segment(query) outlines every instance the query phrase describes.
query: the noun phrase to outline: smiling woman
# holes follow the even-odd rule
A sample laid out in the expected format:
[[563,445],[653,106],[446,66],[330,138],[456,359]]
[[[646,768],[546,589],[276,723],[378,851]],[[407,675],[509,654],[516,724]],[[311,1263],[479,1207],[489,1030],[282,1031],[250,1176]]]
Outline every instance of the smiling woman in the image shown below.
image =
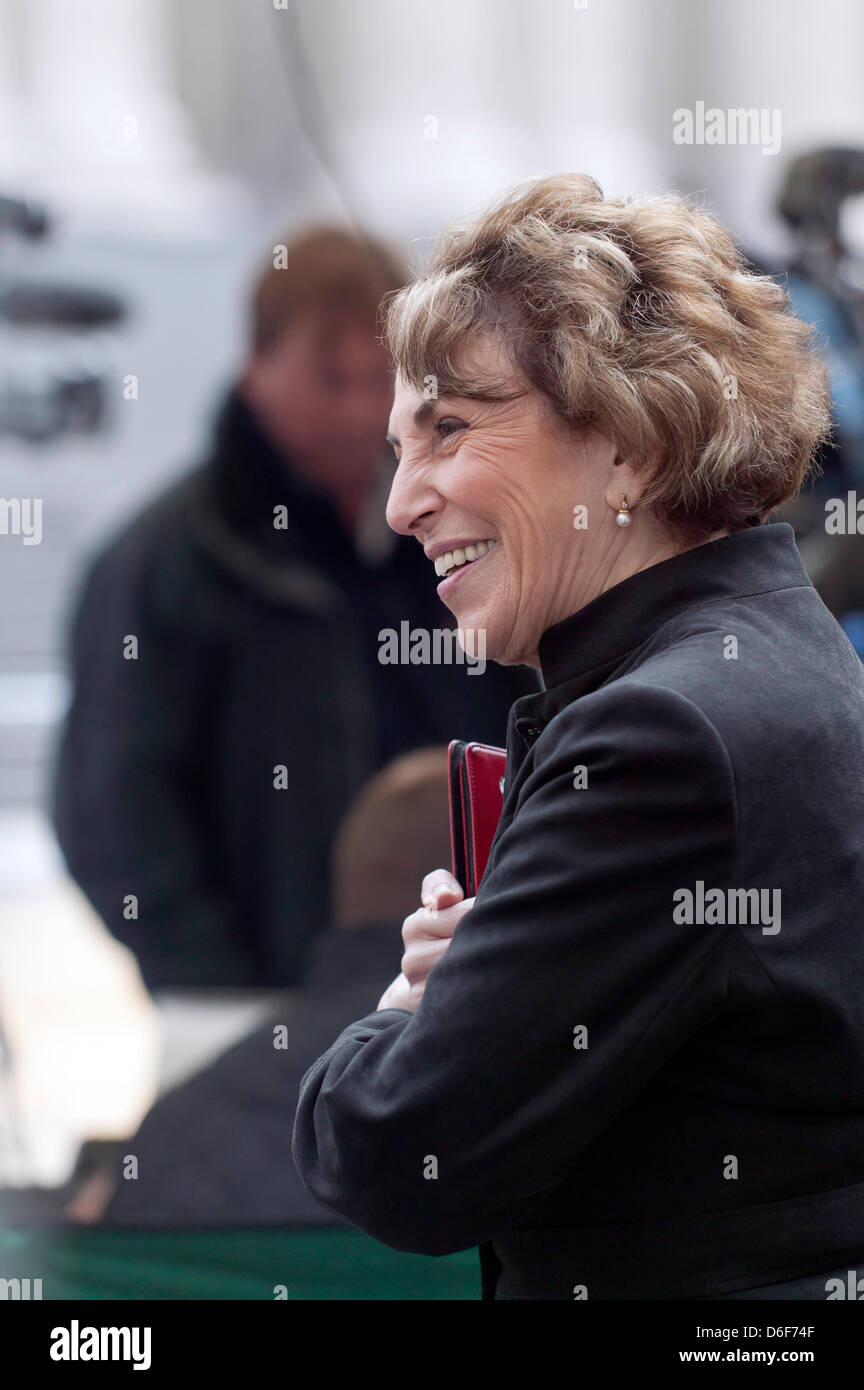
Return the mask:
[[[397,378],[389,436],[399,459],[386,514],[391,527],[420,540],[440,579],[438,593],[464,628],[486,629],[488,654],[501,663],[537,665],[536,638],[540,633],[593,596],[592,585],[601,577],[585,550],[574,552],[572,541],[573,502],[583,502],[596,519],[602,517],[606,469],[611,462],[611,445],[591,429],[576,436],[514,367],[501,344],[486,332],[467,344],[463,359],[473,379],[472,394],[452,395],[428,403],[401,373]],[[671,554],[670,539],[654,526],[644,528],[640,539],[644,546]],[[622,487],[638,492],[632,472],[624,469]],[[606,530],[596,525],[598,541]]]
[[[398,460],[386,514],[393,529],[418,538],[442,579],[437,590],[464,629],[485,631],[488,658],[539,666],[545,687],[510,710],[503,811],[475,900],[442,869],[426,875],[422,909],[405,919],[402,967],[373,1014],[347,1028],[305,1076],[294,1131],[294,1159],[311,1192],[357,1225],[397,1248],[438,1255],[478,1243],[486,1298],[744,1298],[776,1285],[782,1298],[812,1297],[840,1265],[864,1260],[864,958],[859,905],[864,895],[864,677],[860,663],[805,574],[790,526],[769,518],[799,488],[831,417],[825,377],[810,336],[773,280],[749,272],[726,229],[677,197],[605,200],[594,180],[569,173],[522,187],[473,222],[447,231],[423,276],[390,299],[385,326],[398,373],[389,432]],[[767,929],[746,932],[737,913],[680,912],[707,885],[733,903],[757,891],[773,905]]]
[[[749,274],[729,234],[713,218],[673,197],[605,202],[594,180],[569,174],[517,189],[482,219],[445,232],[423,277],[389,298],[385,332],[399,372],[389,435],[400,462],[387,510],[391,527],[421,539],[430,558],[489,538],[501,542],[489,563],[438,590],[463,625],[488,628],[488,651],[499,662],[537,664],[537,636],[627,576],[695,545],[756,524],[797,490],[829,423],[824,370],[812,346],[811,330],[789,313],[786,295],[772,279]],[[639,512],[636,534],[614,537],[613,524]],[[588,519],[574,548],[571,519],[576,505]]]

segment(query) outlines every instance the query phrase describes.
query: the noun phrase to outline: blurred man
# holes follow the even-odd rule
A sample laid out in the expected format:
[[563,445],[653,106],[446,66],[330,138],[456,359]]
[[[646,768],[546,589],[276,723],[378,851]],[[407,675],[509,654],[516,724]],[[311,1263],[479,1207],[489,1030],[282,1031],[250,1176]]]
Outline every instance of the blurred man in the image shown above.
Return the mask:
[[[343,1027],[372,1009],[397,970],[403,948],[400,930],[404,918],[416,909],[421,881],[426,872],[449,863],[446,751],[442,746],[411,753],[374,776],[359,794],[340,830],[333,857],[334,927],[319,935],[305,986],[287,1018],[278,1013],[202,1072],[162,1097],[147,1114],[135,1137],[116,1145],[116,1154],[78,1191],[66,1214],[73,1221],[140,1228],[173,1227],[347,1225],[307,1193],[290,1156],[294,1114],[302,1076]],[[137,1158],[137,1177],[120,1176],[130,1171],[126,1155]]]
[[74,695],[61,743],[55,790],[55,826],[70,870],[112,932],[132,949],[150,991],[206,986],[285,988],[302,979],[310,943],[329,916],[328,861],[335,828],[355,791],[376,768],[411,748],[460,736],[503,744],[509,705],[537,685],[528,669],[471,671],[466,664],[381,664],[381,630],[451,627],[453,620],[436,596],[434,571],[417,542],[388,532],[383,513],[393,465],[381,459],[392,388],[389,360],[377,336],[379,300],[406,277],[388,249],[338,229],[310,229],[279,252],[254,289],[249,360],[222,410],[208,461],[156,499],[100,554],[88,573],[71,636]]
[[822,477],[814,481],[819,501],[864,483],[864,269],[860,247],[850,243],[844,225],[843,206],[864,196],[864,149],[838,147],[819,149],[796,157],[787,168],[778,199],[778,210],[794,236],[794,248],[785,280],[795,312],[818,328],[831,381],[835,420],[835,444],[821,457]]
[[864,263],[860,239],[850,235],[846,212],[864,197],[864,150],[853,147],[835,147],[812,150],[795,158],[786,170],[777,207],[795,237],[786,279],[794,310],[818,329],[831,382],[835,426],[833,444],[820,455],[821,474],[781,514],[793,525],[806,568],[823,601],[842,624],[859,655],[864,658],[864,537],[857,531],[857,514],[852,527],[835,525],[830,515],[836,504],[845,514],[850,491],[857,499],[864,488]]

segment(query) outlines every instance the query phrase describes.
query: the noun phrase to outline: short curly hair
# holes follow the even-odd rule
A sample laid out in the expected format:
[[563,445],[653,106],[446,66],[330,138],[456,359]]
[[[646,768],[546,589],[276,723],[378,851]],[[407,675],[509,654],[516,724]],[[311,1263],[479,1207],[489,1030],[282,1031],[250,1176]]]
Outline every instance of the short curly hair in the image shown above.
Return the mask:
[[476,334],[492,332],[500,337],[513,364],[570,427],[594,426],[636,467],[659,463],[639,504],[653,507],[691,536],[755,526],[798,492],[832,426],[828,381],[813,330],[791,312],[787,292],[773,278],[753,272],[727,230],[710,213],[677,195],[607,199],[592,177],[567,173],[522,183],[475,220],[454,224],[442,233],[422,274],[383,301],[383,331],[397,372],[418,388],[434,377],[438,394],[503,400],[487,380],[472,379],[463,350]]

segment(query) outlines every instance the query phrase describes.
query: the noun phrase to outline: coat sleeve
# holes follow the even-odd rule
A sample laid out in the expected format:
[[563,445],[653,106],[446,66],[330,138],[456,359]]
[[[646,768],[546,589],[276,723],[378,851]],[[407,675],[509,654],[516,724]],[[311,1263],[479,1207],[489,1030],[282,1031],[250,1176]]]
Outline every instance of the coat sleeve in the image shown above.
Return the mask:
[[[206,655],[194,633],[176,630],[155,608],[146,563],[119,542],[100,556],[89,571],[72,625],[70,648],[73,695],[59,744],[53,787],[53,823],[70,872],[113,934],[134,952],[147,987],[246,983],[249,966],[241,935],[219,881],[196,797],[201,730],[206,708]],[[137,659],[125,659],[128,637],[137,638]],[[137,899],[137,916],[132,915],[128,903],[130,897]]]
[[[728,756],[713,726],[689,700],[666,689],[627,682],[598,691],[561,711],[536,741],[536,760],[521,789],[515,814],[498,835],[474,908],[459,923],[446,953],[434,967],[417,1011],[383,1010],[349,1026],[302,1078],[292,1149],[298,1171],[312,1193],[355,1225],[397,1249],[440,1256],[487,1240],[518,1223],[545,1192],[559,1183],[591,1142],[628,1106],[662,1065],[724,1006],[730,927],[675,924],[676,889],[731,885],[734,873],[735,794]],[[587,787],[574,787],[576,766],[587,769]]]

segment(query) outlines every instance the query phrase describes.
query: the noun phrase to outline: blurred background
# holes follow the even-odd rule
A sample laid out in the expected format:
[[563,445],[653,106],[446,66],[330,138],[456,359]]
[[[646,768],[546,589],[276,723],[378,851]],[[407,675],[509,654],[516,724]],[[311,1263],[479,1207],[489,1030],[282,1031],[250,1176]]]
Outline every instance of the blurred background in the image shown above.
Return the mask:
[[[695,192],[729,225],[756,266],[787,278],[798,311],[819,325],[834,384],[838,437],[821,480],[791,513],[809,568],[855,643],[864,650],[864,587],[855,540],[839,571],[824,553],[824,500],[864,483],[864,9],[854,0],[607,0],[295,0],[0,0],[0,500],[0,754],[0,1184],[21,1194],[18,1225],[42,1209],[23,1198],[41,1189],[80,1190],[82,1145],[111,1147],[134,1133],[151,1104],[248,1035],[276,1004],[288,1013],[300,977],[200,980],[222,992],[213,1010],[191,977],[143,977],[139,958],[68,874],[52,820],[56,760],[70,699],[70,629],[90,562],[146,504],[207,459],[223,398],[250,360],[250,300],[275,250],[317,226],[370,237],[410,275],[447,219],[469,214],[521,177],[569,168],[593,174],[608,193]],[[679,111],[765,112],[770,141],[680,143]],[[111,726],[113,687],[98,685],[95,656],[87,719]],[[447,730],[430,724],[408,732],[388,756],[446,741]],[[87,784],[90,752],[82,734],[67,776]],[[77,659],[86,672],[93,635],[113,621],[109,605],[96,616]],[[38,533],[16,509],[7,499],[40,499]],[[490,696],[486,738],[514,692]],[[385,759],[383,751],[345,787],[344,801]],[[67,792],[67,839],[85,813]]]

